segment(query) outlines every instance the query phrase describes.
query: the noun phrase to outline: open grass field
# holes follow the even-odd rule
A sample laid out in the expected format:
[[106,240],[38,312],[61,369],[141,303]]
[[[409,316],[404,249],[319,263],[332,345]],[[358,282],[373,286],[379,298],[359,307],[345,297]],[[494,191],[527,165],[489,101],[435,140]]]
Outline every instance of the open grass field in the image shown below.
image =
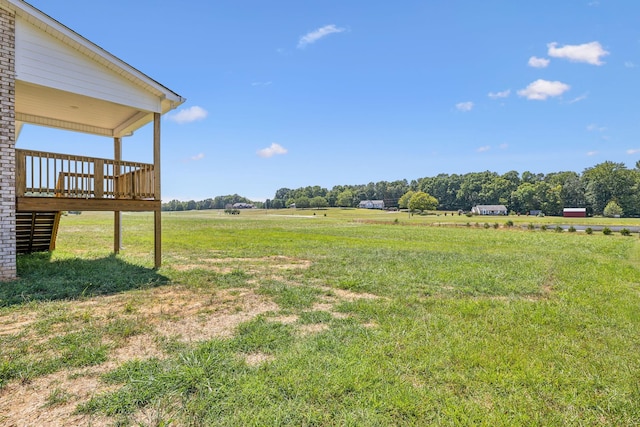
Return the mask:
[[[124,214],[124,250],[117,256],[111,255],[113,214],[90,213],[62,218],[56,252],[19,257],[19,280],[0,284],[0,425],[184,426],[346,425],[627,426],[640,425],[640,239],[636,233],[626,236],[551,231],[556,224],[639,226],[640,220],[578,219],[509,217],[417,216],[376,211],[331,209],[315,211],[247,211],[231,216],[215,210],[163,214],[163,268],[153,271],[153,223],[151,214]],[[550,226],[548,231],[526,229],[530,223]]]

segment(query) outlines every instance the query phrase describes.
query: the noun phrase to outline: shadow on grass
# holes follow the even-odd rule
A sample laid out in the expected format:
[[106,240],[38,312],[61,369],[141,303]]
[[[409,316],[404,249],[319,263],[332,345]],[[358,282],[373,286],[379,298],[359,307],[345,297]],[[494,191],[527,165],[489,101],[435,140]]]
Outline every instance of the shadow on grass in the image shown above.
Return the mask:
[[17,261],[19,279],[9,282],[0,283],[0,305],[5,307],[35,301],[42,301],[72,299],[112,294],[130,290],[159,286],[169,283],[169,279],[159,274],[155,270],[128,263],[112,255],[104,258],[94,259],[84,259],[76,258],[51,261],[49,253],[37,253],[28,255],[19,255]]

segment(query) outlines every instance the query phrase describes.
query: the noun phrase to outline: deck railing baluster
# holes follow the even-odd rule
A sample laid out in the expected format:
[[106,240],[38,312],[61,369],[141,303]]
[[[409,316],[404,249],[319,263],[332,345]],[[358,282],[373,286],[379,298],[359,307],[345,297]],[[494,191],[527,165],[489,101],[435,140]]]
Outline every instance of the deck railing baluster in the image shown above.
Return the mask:
[[43,197],[48,196],[111,199],[154,199],[154,185],[153,164],[112,160],[18,149],[16,152],[22,179],[16,180],[16,194],[21,197],[26,196]]

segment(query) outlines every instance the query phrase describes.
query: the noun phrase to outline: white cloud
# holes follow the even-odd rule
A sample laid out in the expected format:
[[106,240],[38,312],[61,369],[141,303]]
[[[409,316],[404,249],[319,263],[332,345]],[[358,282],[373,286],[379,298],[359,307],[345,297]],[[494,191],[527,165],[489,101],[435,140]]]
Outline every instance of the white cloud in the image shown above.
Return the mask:
[[518,96],[525,97],[530,100],[545,100],[550,97],[554,97],[559,96],[570,89],[570,86],[559,81],[549,81],[540,79],[531,83],[524,89],[518,91]]
[[456,104],[456,109],[463,112],[467,112],[472,110],[474,106],[474,103],[470,101],[466,102],[463,102]]
[[606,130],[606,128],[604,127],[602,127],[592,123],[593,124],[589,124],[586,129],[591,132],[598,131],[598,132],[602,132]]
[[588,156],[593,156],[598,154],[598,151],[590,151],[585,154]]
[[582,62],[594,65],[602,65],[601,57],[609,55],[609,52],[603,49],[599,42],[596,41],[579,45],[565,45],[561,47],[557,47],[558,43],[554,42],[548,44],[548,56],[567,59],[573,62]]
[[320,28],[310,32],[300,38],[297,47],[300,48],[304,48],[308,45],[314,43],[319,40],[331,34],[344,32],[347,29],[337,27],[332,24]]
[[492,148],[489,146],[484,146],[477,148],[477,150],[476,151],[481,153],[482,152],[486,152],[490,150]]
[[567,102],[569,104],[571,104],[582,101],[588,98],[588,94],[583,94]]
[[635,68],[637,67],[636,64],[630,61],[626,61],[624,64],[625,67],[628,68]]
[[257,151],[258,156],[262,157],[263,158],[269,158],[275,155],[281,155],[285,154],[289,151],[277,143],[272,143],[271,146]]
[[630,155],[631,155],[635,154],[640,153],[640,149],[630,149],[625,152]]
[[202,108],[198,106],[194,106],[189,108],[180,110],[179,112],[172,114],[167,117],[170,120],[180,124],[188,123],[196,121],[201,120],[207,117],[208,112]]
[[493,99],[506,98],[510,96],[511,91],[510,89],[499,92],[490,92],[488,95],[489,98]]
[[550,61],[549,59],[543,58],[539,58],[535,56],[531,56],[528,61],[528,65],[531,67],[538,68],[545,68],[549,65]]

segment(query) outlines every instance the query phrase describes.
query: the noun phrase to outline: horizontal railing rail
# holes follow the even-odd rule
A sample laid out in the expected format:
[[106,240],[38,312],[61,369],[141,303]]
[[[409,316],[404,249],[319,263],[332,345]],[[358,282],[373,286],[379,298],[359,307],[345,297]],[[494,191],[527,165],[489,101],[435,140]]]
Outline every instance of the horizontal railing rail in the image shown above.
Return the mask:
[[16,196],[21,197],[58,197],[81,198],[154,200],[154,165],[145,163],[125,161],[119,161],[108,159],[17,149],[16,154]]

